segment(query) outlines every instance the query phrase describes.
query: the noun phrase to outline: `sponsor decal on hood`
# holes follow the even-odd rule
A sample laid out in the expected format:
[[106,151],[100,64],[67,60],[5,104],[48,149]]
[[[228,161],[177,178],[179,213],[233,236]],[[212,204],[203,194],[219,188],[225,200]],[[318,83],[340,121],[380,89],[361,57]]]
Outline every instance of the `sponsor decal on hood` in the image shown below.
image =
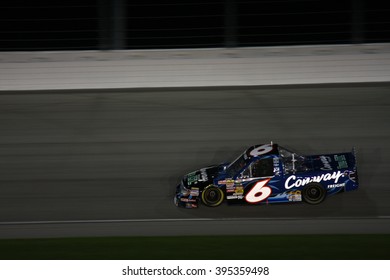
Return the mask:
[[214,167],[209,167],[200,169],[190,173],[185,176],[184,181],[185,186],[190,187],[201,187],[206,186],[213,183],[214,178],[218,172],[218,166],[212,166]]

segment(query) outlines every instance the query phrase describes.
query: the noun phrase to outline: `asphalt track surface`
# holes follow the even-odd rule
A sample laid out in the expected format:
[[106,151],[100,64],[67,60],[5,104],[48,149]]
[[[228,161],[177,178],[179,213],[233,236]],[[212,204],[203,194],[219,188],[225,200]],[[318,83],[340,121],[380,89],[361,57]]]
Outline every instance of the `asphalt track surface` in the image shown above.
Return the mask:
[[[344,233],[390,233],[390,188],[389,184],[390,164],[390,84],[317,85],[268,87],[180,89],[17,92],[0,92],[0,238],[82,236],[237,234]],[[303,154],[312,154],[348,151],[355,145],[358,154],[359,190],[330,197],[322,204],[313,206],[302,203],[253,206],[233,206],[223,205],[217,208],[181,209],[175,207],[172,200],[175,187],[184,174],[208,165],[232,160],[246,148],[255,144],[267,143],[272,141]]]

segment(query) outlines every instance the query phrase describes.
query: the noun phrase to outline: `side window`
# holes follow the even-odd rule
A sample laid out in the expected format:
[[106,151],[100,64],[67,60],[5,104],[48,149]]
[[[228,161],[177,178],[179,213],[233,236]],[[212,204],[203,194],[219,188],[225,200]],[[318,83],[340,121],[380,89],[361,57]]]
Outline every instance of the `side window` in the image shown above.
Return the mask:
[[251,166],[247,167],[243,172],[242,171],[241,178],[248,178],[252,177],[251,172]]
[[257,161],[252,164],[252,176],[255,177],[265,177],[272,176],[274,175],[273,168],[274,170],[273,162],[273,158],[264,158],[266,159],[261,159]]

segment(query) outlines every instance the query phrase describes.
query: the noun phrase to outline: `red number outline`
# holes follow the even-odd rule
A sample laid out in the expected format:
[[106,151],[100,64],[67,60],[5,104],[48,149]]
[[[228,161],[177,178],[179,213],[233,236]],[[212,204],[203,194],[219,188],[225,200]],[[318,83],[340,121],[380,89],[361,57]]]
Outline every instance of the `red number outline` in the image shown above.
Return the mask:
[[[259,181],[253,186],[245,196],[245,200],[249,203],[251,204],[255,204],[265,200],[266,199],[272,194],[272,189],[268,186],[267,185],[271,178],[265,180]],[[255,195],[259,193],[262,193],[258,196]],[[265,192],[265,196],[264,198],[262,197]],[[255,198],[257,198],[262,198],[259,200]],[[248,196],[250,196],[249,199],[251,200],[248,200]]]

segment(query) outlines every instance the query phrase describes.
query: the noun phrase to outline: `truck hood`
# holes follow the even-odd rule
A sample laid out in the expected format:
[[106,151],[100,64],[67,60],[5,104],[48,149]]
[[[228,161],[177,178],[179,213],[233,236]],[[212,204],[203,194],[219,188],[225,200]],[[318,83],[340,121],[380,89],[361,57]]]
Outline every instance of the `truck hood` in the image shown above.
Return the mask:
[[197,170],[188,174],[184,176],[183,181],[185,187],[188,188],[203,188],[213,183],[215,177],[218,176],[219,171],[221,167],[220,165],[216,165],[214,166],[208,167]]

